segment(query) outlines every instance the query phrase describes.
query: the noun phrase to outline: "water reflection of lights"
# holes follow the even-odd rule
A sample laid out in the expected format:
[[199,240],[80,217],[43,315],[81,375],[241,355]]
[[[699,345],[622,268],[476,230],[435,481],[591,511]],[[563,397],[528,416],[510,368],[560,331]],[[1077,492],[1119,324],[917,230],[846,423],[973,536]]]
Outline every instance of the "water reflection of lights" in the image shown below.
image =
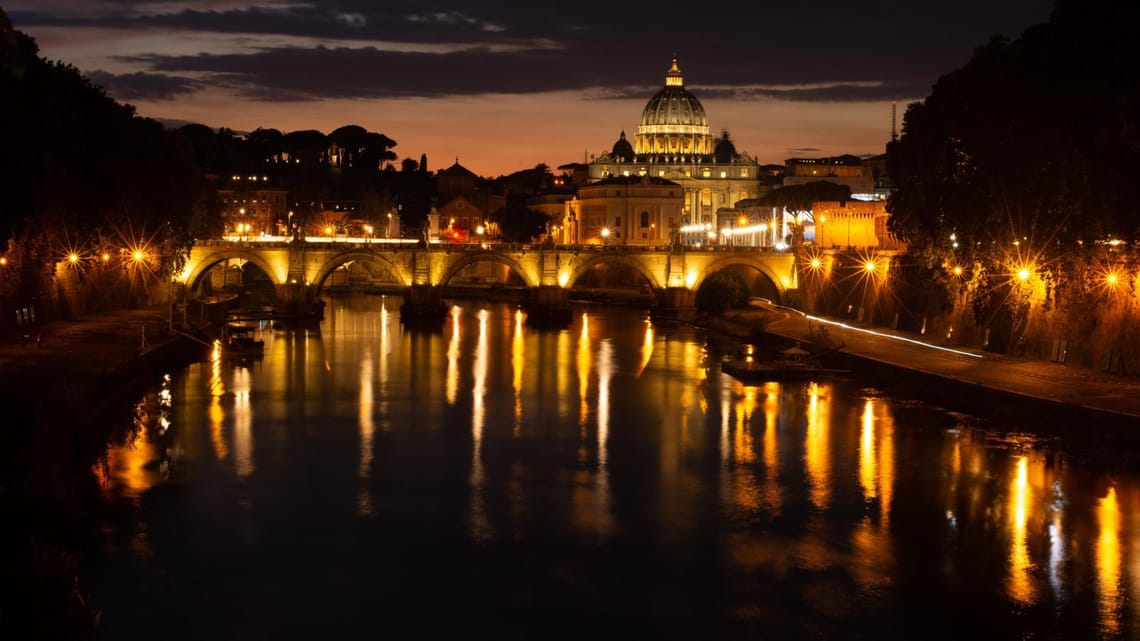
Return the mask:
[[[373,455],[373,445],[374,425],[373,412],[374,408],[373,387],[373,367],[371,350],[366,348],[363,352],[360,365],[358,403],[358,418],[360,438],[360,452],[357,478],[364,480],[368,478]],[[371,516],[374,512],[374,503],[370,492],[364,484],[358,493],[357,506],[357,511],[360,516]]]
[[480,541],[489,539],[491,535],[490,525],[486,513],[483,494],[484,474],[482,458],[483,435],[485,416],[484,402],[489,355],[487,323],[489,313],[486,309],[480,309],[477,314],[478,322],[478,337],[473,368],[472,403],[472,457],[470,483],[472,489],[471,498],[470,530],[473,538]]
[[1018,459],[1010,493],[1011,544],[1010,555],[1010,593],[1014,600],[1024,604],[1032,603],[1034,598],[1033,584],[1030,574],[1031,566],[1027,544],[1027,531],[1028,509],[1031,493],[1028,478],[1028,458],[1021,455]]
[[932,349],[974,358],[984,358],[979,354],[954,349],[897,335],[884,333],[869,329],[852,326],[842,322],[814,316],[810,315],[805,315],[806,319],[835,326],[843,329],[907,343]]
[[579,384],[579,426],[582,438],[584,439],[589,410],[588,392],[589,388],[589,377],[592,367],[592,355],[590,349],[589,316],[583,312],[577,352],[577,372]]
[[514,316],[514,324],[512,336],[512,371],[513,375],[512,382],[514,393],[514,423],[513,434],[516,438],[521,434],[522,414],[522,392],[525,357],[525,347],[523,325],[524,314],[521,309],[516,309]]
[[452,333],[448,344],[447,359],[446,392],[447,403],[452,406],[456,403],[459,383],[459,369],[458,365],[461,330],[461,307],[453,306],[450,313],[452,322]]
[[859,475],[865,498],[869,500],[877,497],[877,479],[878,471],[875,456],[874,409],[872,400],[868,399],[865,403],[861,421],[861,433],[859,455]]
[[1098,501],[1096,515],[1099,528],[1099,535],[1096,542],[1096,565],[1100,627],[1105,638],[1113,638],[1119,631],[1120,623],[1119,619],[1123,596],[1121,592],[1121,549],[1119,539],[1121,517],[1115,486],[1110,486],[1106,496]]
[[597,360],[598,384],[597,419],[597,469],[595,483],[595,514],[597,526],[601,534],[607,532],[610,512],[609,497],[608,442],[610,426],[610,389],[615,370],[614,363],[613,345],[611,340],[605,339],[599,342]]
[[830,400],[821,391],[821,387],[813,381],[808,388],[809,400],[807,414],[807,427],[805,439],[805,460],[811,488],[810,493],[812,503],[817,510],[825,510],[830,502],[830,477],[829,408]]
[[764,465],[766,473],[763,500],[766,507],[772,515],[779,515],[782,503],[782,494],[779,479],[780,468],[779,461],[778,428],[778,413],[780,405],[779,398],[781,388],[779,383],[770,382],[765,384],[763,407],[765,418],[765,428],[763,440],[763,453]]
[[250,370],[245,367],[237,367],[234,373],[234,446],[233,444],[235,470],[239,477],[248,477],[253,471],[252,411],[250,403],[250,393],[251,389]]

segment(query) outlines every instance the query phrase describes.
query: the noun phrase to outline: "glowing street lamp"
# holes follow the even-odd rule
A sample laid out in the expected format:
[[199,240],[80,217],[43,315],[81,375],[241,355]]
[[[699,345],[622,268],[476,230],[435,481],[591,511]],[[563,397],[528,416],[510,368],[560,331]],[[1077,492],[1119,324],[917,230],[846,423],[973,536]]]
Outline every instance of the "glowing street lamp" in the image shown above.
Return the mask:
[[367,236],[369,243],[374,235],[373,234],[374,229],[372,225],[365,225],[364,230]]
[[608,227],[603,227],[600,232],[601,237],[602,239],[603,245],[607,244],[608,238],[610,234],[610,231]]

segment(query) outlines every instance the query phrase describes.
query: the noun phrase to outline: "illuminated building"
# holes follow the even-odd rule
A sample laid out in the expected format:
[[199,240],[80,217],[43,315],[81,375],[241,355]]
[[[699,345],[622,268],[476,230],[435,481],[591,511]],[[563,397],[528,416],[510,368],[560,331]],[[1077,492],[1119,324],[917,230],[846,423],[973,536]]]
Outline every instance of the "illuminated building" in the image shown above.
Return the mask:
[[556,243],[612,244],[617,245],[662,245],[669,242],[681,219],[682,189],[678,183],[657,177],[643,176],[619,176],[606,178],[580,187],[577,196],[565,203],[564,215],[554,234]]
[[851,189],[852,194],[867,195],[873,194],[875,190],[872,169],[856,156],[849,154],[835,157],[817,158],[791,158],[786,160],[783,184],[787,186],[799,185],[822,180],[846,186]]
[[813,203],[814,227],[814,237],[816,245],[827,248],[852,247],[886,249],[903,249],[904,245],[887,228],[888,214],[885,201],[880,200],[872,201],[849,200]]
[[671,181],[679,186],[682,197],[681,224],[713,223],[718,209],[730,209],[740,200],[757,197],[762,192],[761,167],[753,157],[738,152],[726,131],[718,138],[711,135],[707,115],[700,101],[684,88],[682,75],[675,58],[666,74],[664,87],[647,101],[633,143],[628,142],[624,129],[610,151],[594,158],[588,165],[589,179],[593,182],[611,178],[646,177]]

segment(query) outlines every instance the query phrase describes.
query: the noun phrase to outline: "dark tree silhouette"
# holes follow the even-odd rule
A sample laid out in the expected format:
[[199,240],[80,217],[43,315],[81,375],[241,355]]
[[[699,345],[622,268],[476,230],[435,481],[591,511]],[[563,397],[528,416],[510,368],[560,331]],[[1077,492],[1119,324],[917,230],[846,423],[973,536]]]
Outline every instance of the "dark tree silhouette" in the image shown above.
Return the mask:
[[998,37],[978,49],[967,65],[942,77],[925,100],[908,107],[901,138],[888,148],[888,169],[898,188],[889,203],[891,229],[935,265],[953,254],[959,262],[985,258],[993,247],[1009,247],[1015,240],[1046,254],[1113,238],[1129,241],[1140,239],[1140,183],[1135,177],[1140,161],[1140,85],[1134,68],[1140,49],[1135,33],[1140,24],[1138,4],[1099,0],[1083,2],[1059,1],[1048,23],[1028,29],[1013,42]]

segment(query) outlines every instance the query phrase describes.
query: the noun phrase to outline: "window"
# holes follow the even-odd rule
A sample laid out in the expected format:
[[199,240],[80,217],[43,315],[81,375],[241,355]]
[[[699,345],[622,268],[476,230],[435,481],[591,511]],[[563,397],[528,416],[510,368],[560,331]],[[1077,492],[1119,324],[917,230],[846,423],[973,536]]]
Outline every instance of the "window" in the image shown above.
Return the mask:
[[615,216],[615,221],[614,226],[617,227],[621,227],[621,217],[620,216],[616,217]]
[[646,210],[640,213],[640,227],[645,228],[649,226],[649,214]]

